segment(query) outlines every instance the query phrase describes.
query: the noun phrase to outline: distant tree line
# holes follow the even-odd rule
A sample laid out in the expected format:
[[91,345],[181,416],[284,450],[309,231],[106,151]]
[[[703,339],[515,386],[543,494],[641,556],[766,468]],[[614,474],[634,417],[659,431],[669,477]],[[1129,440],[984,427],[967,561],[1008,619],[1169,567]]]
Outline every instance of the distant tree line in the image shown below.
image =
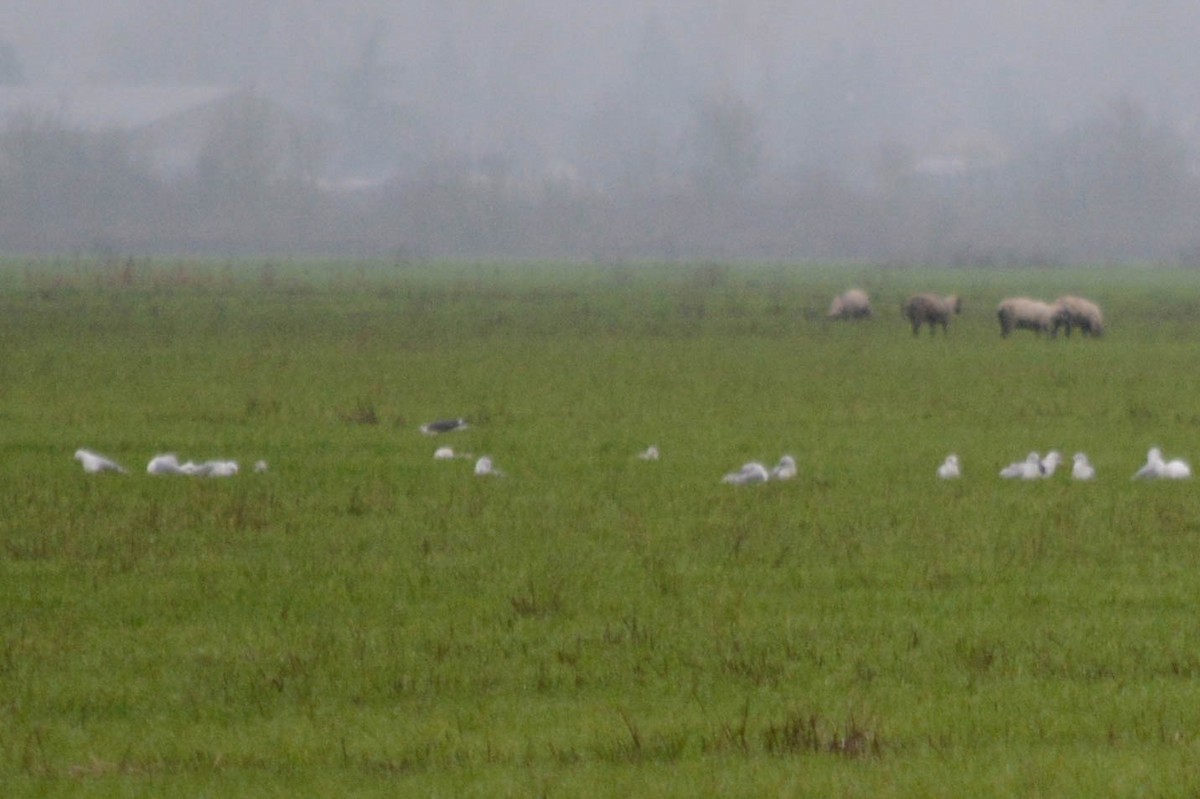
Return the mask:
[[871,181],[853,181],[837,170],[810,167],[787,174],[773,174],[762,164],[755,112],[734,94],[714,93],[697,103],[687,153],[664,168],[659,142],[627,142],[625,170],[608,170],[608,181],[589,180],[566,168],[530,175],[501,158],[474,160],[444,155],[371,187],[332,186],[320,180],[327,149],[272,120],[265,107],[248,100],[214,126],[192,169],[169,177],[159,174],[133,134],[83,132],[52,118],[22,117],[0,130],[0,250],[8,252],[183,252],[216,255],[263,254],[330,254],[416,258],[635,260],[753,259],[764,260],[837,259],[984,265],[1110,261],[1200,262],[1200,182],[1196,154],[1186,140],[1130,103],[1117,103],[1084,123],[995,158],[925,169],[904,151],[882,150],[872,167]]

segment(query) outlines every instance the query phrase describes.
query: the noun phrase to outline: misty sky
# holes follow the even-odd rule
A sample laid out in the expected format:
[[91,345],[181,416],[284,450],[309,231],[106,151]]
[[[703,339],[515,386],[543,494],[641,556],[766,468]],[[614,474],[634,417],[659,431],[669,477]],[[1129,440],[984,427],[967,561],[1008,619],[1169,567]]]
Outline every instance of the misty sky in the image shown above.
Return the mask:
[[629,0],[532,0],[484,3],[473,0],[124,0],[10,0],[0,5],[0,35],[14,44],[30,83],[210,83],[249,85],[292,103],[335,103],[340,82],[372,51],[380,91],[410,114],[420,147],[440,146],[476,158],[511,152],[549,162],[587,160],[589,141],[621,135],[620,114],[639,114],[665,130],[682,130],[698,99],[712,93],[737,95],[755,111],[766,160],[785,169],[807,142],[811,158],[838,158],[835,141],[846,136],[865,143],[896,141],[933,156],[957,130],[987,130],[1012,142],[1029,130],[1059,130],[1117,100],[1133,100],[1153,118],[1180,130],[1200,124],[1200,9],[1190,0],[855,0],[841,2]]

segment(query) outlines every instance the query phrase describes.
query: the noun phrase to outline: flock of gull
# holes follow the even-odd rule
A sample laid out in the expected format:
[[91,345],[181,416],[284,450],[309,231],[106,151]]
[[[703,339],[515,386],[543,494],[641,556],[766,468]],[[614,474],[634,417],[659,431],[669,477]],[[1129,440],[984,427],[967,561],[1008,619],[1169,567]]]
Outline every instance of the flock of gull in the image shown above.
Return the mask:
[[[220,459],[198,463],[191,461],[180,463],[175,453],[166,453],[153,456],[147,466],[147,473],[153,475],[177,475],[215,477],[230,477],[239,473],[239,465],[237,461]],[[90,474],[108,472],[128,474],[128,470],[115,460],[87,449],[78,449],[74,455],[75,460],[79,461],[84,471]],[[266,460],[258,460],[252,469],[257,473],[264,473],[269,469]]]
[[[154,455],[147,465],[147,473],[154,475],[179,475],[217,477],[229,477],[239,473],[239,464],[233,460],[211,460],[198,463],[192,461],[180,462],[174,453]],[[721,477],[724,484],[745,485],[792,479],[798,475],[797,462],[791,454],[784,454],[773,468],[759,461],[752,461]],[[1000,470],[999,475],[1003,479],[1039,480],[1053,477],[1063,461],[1061,453],[1052,449],[1044,456],[1032,451],[1024,460],[1014,462]],[[1165,458],[1160,448],[1154,447],[1148,451],[1146,463],[1133,474],[1133,480],[1174,479],[1189,479],[1192,475],[1191,468],[1185,460]],[[503,477],[505,473],[496,467],[490,455],[477,457],[468,453],[458,453],[451,447],[443,446],[435,449],[434,460],[475,459],[474,472],[476,476]],[[128,470],[112,459],[87,449],[78,449],[74,456],[86,473],[113,472],[127,474]],[[1079,481],[1095,480],[1096,470],[1084,452],[1076,452],[1072,458],[1071,479]],[[427,435],[435,435],[469,428],[464,418],[440,420],[421,425],[420,431]],[[944,481],[958,479],[963,475],[958,455],[952,453],[937,467],[936,476]],[[660,457],[658,446],[651,446],[634,456],[641,461],[657,461]],[[253,472],[262,473],[269,469],[265,460],[254,463]]]
[[[1052,478],[1062,462],[1062,455],[1055,449],[1043,456],[1036,452],[1030,452],[1024,460],[1012,463],[1000,470],[999,477],[1007,479],[1035,480]],[[1190,467],[1183,459],[1166,460],[1160,448],[1154,447],[1148,451],[1146,463],[1133,474],[1132,479],[1137,480],[1166,479],[1189,479],[1192,475]],[[1096,478],[1096,470],[1084,452],[1076,452],[1072,459],[1071,479],[1088,482]],[[937,477],[945,480],[961,478],[961,467],[957,454],[950,454],[937,469]]]

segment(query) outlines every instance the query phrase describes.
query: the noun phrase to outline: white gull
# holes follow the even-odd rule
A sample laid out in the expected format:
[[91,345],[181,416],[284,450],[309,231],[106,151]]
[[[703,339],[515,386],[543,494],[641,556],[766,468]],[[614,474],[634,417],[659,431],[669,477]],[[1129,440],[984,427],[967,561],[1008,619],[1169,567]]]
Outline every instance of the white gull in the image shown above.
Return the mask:
[[126,474],[127,470],[116,462],[104,456],[86,449],[80,448],[74,454],[74,459],[80,462],[86,473],[97,473],[111,471]]
[[726,474],[722,479],[722,483],[741,485],[768,482],[770,474],[762,463],[756,462],[750,462],[743,465],[739,471]]
[[797,463],[792,455],[783,455],[777,465],[772,468],[769,475],[771,479],[782,480],[794,478],[798,473]]
[[951,453],[937,469],[937,476],[941,479],[945,480],[950,479],[958,479],[961,475],[960,465],[959,460],[956,454]]
[[1094,466],[1090,463],[1086,454],[1082,452],[1076,452],[1073,457],[1072,478],[1076,480],[1086,481],[1094,479],[1096,472]]

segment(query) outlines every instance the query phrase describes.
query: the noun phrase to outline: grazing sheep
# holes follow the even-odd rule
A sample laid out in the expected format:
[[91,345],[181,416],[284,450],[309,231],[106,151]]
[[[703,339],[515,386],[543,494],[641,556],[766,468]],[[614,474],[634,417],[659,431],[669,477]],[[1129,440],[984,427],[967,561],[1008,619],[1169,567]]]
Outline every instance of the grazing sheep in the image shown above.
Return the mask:
[[860,289],[850,289],[835,297],[827,314],[827,318],[834,319],[857,319],[868,318],[872,316],[872,310],[868,295]]
[[996,309],[1002,337],[1008,337],[1015,329],[1032,329],[1038,337],[1045,331],[1055,336],[1056,330],[1055,323],[1057,307],[1038,300],[1022,297],[1003,299]]
[[1066,335],[1070,337],[1073,327],[1078,327],[1084,336],[1100,337],[1104,331],[1103,316],[1099,306],[1088,300],[1078,297],[1067,295],[1058,298],[1055,303],[1056,312],[1054,319],[1053,330],[1056,335],[1060,326],[1065,326]]
[[943,296],[927,293],[911,295],[902,306],[902,314],[911,324],[914,336],[918,335],[921,324],[928,324],[931,334],[935,333],[935,325],[941,325],[945,336],[951,315],[961,313],[961,299],[956,295]]

